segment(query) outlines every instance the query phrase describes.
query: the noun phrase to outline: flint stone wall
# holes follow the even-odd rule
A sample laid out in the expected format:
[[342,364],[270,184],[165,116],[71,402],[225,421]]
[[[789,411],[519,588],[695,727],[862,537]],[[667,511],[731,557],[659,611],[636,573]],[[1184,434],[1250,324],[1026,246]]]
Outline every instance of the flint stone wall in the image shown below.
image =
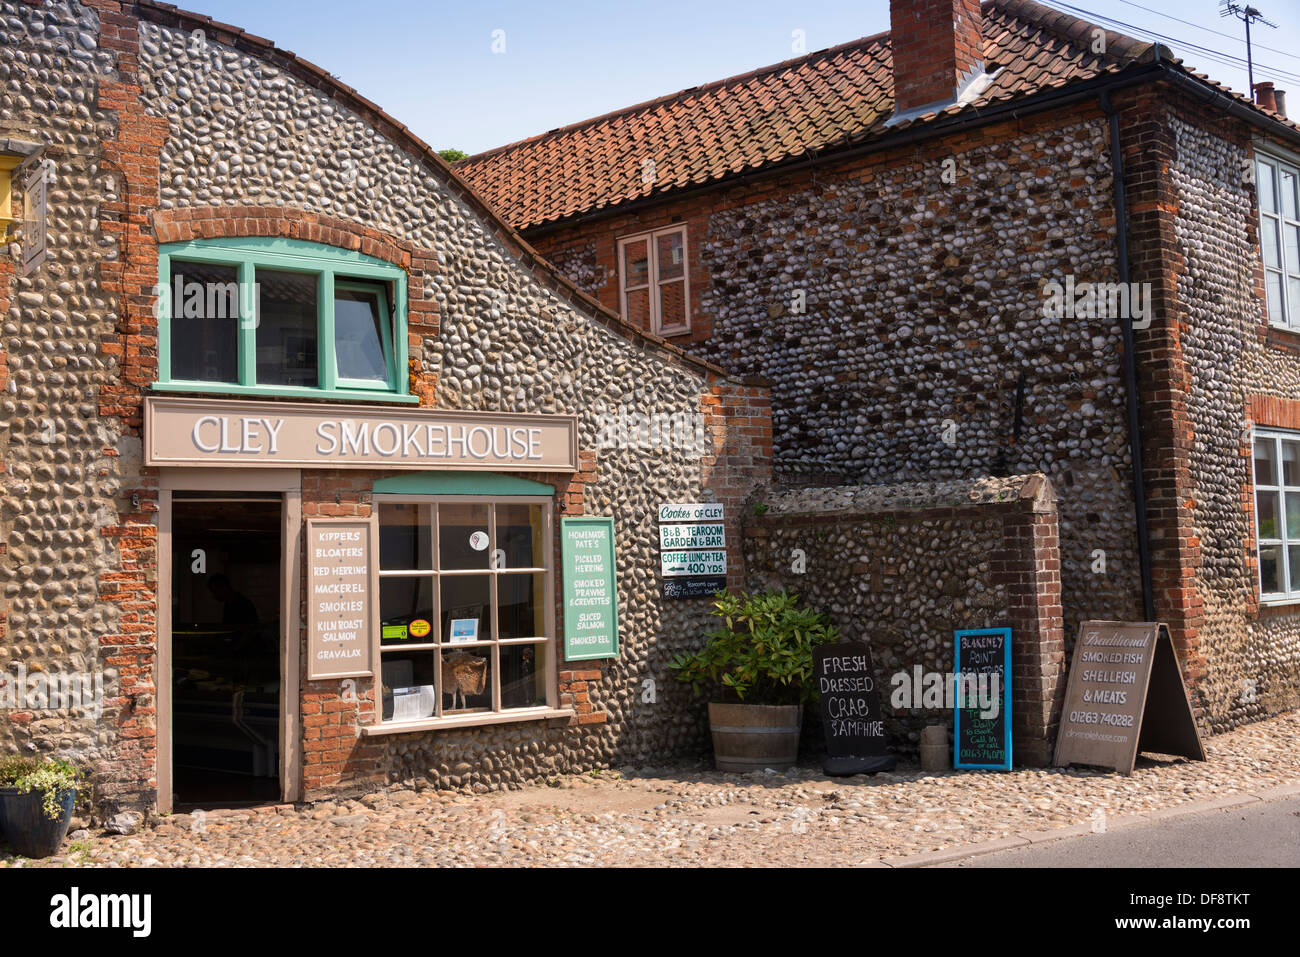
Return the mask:
[[916,753],[921,729],[933,723],[952,727],[952,711],[894,707],[890,700],[894,675],[952,671],[954,629],[1011,626],[1013,649],[1012,686],[1014,750],[1017,764],[1040,766],[1049,762],[1064,689],[1065,647],[1060,604],[1061,588],[1055,493],[1044,476],[1034,476],[881,486],[789,490],[763,499],[766,509],[747,520],[745,528],[746,571],[751,588],[782,588],[799,594],[806,606],[824,611],[848,638],[871,644],[884,718],[894,746],[904,753]]
[[[1179,266],[1176,277],[1178,314],[1184,321],[1181,342],[1189,378],[1186,391],[1191,525],[1197,544],[1196,592],[1201,606],[1196,623],[1208,678],[1197,688],[1212,729],[1218,732],[1300,705],[1300,613],[1292,607],[1261,608],[1252,493],[1250,425],[1300,429],[1300,416],[1280,416],[1271,409],[1300,401],[1300,355],[1295,338],[1269,331],[1262,289],[1257,287],[1258,212],[1254,185],[1245,174],[1255,150],[1240,129],[1211,124],[1185,109],[1171,111],[1169,122],[1176,158],[1168,170],[1178,212],[1172,223]],[[1283,401],[1272,404],[1259,400],[1266,397]]]

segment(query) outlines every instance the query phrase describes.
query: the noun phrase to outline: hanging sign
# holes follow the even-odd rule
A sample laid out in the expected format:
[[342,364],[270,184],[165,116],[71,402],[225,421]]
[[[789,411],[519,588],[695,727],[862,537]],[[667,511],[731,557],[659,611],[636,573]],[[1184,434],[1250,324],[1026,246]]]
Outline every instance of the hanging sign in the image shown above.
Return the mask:
[[1131,775],[1139,751],[1183,756],[1197,761],[1207,759],[1167,627],[1162,623],[1137,623],[1089,621],[1082,623],[1074,651],[1053,761],[1054,766],[1077,764],[1107,767]]
[[661,563],[662,594],[664,598],[686,598],[711,596],[726,588],[727,565],[724,505],[711,503],[689,503],[685,504],[661,504],[658,511]]
[[373,675],[371,629],[372,587],[372,523],[368,520],[309,519],[306,524],[307,580],[308,677],[312,680],[369,676]]
[[571,517],[561,519],[561,563],[564,591],[564,656],[569,661],[618,657],[618,619],[615,552],[613,517]]
[[955,634],[954,669],[954,768],[1011,770],[1012,764],[1012,734],[1010,702],[1011,660],[1011,628],[957,630]]
[[815,646],[813,679],[817,687],[828,756],[824,764],[825,774],[838,776],[894,770],[896,757],[889,755],[870,648],[865,642],[850,641]]

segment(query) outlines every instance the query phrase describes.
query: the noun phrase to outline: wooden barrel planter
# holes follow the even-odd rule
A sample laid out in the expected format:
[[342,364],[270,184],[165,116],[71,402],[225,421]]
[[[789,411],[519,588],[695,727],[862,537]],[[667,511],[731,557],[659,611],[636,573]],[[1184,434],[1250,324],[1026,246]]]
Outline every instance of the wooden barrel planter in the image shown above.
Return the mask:
[[766,768],[781,769],[791,767],[796,763],[801,729],[803,708],[798,705],[773,706],[763,705],[710,703],[708,707],[716,767],[719,771],[750,772]]

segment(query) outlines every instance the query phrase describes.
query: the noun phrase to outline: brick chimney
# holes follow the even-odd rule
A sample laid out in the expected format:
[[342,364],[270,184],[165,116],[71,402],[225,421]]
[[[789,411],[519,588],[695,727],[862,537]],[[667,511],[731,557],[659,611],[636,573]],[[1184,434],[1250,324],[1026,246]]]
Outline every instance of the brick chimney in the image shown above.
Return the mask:
[[939,108],[953,103],[967,85],[984,72],[981,10],[979,0],[890,0],[891,37],[895,96],[895,116],[930,106]]

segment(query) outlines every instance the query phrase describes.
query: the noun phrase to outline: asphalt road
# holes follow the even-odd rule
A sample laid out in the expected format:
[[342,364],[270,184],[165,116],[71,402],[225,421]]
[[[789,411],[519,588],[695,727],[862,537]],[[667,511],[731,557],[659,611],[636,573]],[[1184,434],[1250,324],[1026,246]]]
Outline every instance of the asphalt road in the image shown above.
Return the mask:
[[980,856],[935,866],[984,868],[1019,867],[1300,867],[1300,797],[1195,813],[1162,821],[1127,825],[1120,828]]

